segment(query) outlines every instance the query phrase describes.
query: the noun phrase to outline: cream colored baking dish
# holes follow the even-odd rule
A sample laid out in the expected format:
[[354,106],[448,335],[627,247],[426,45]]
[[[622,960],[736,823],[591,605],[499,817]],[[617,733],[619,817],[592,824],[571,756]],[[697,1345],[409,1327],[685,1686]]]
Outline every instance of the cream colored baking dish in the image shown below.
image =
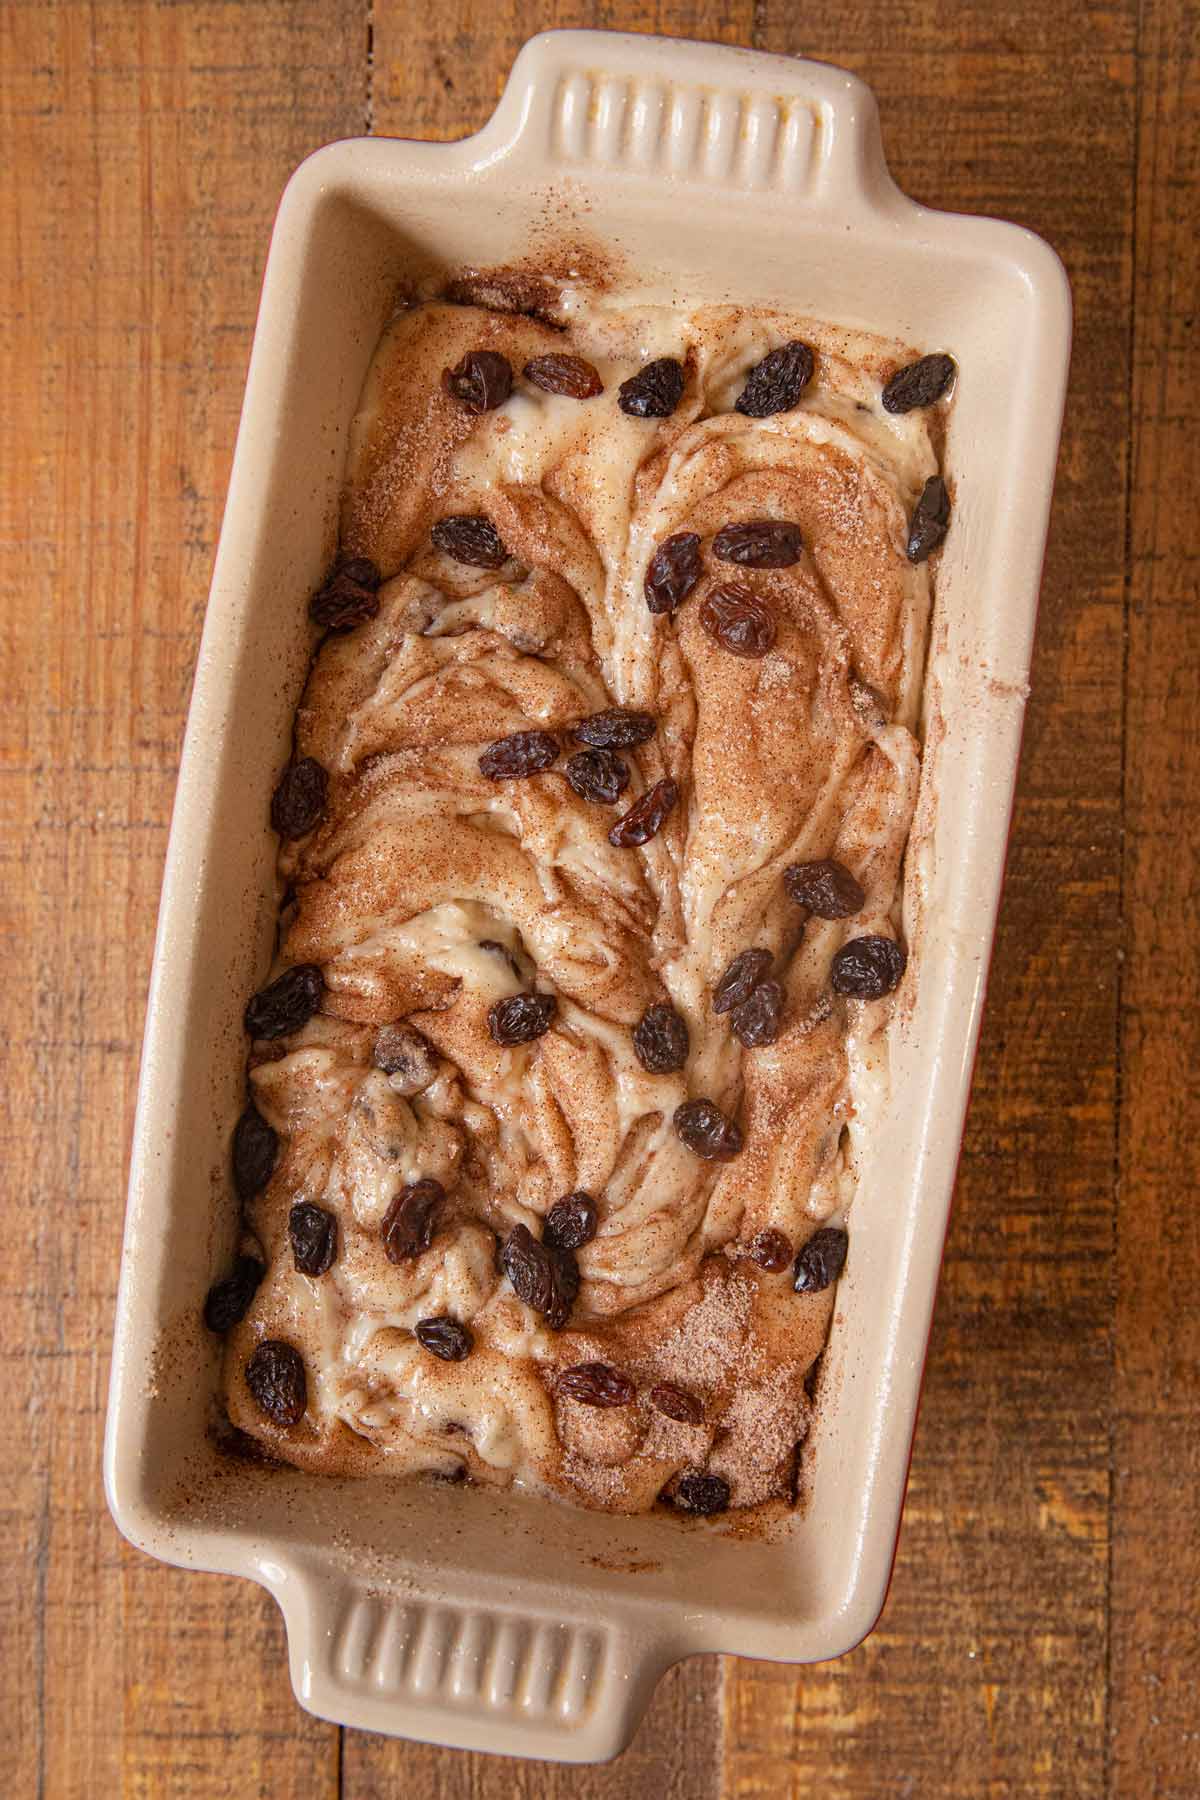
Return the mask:
[[[843,1653],[873,1627],[889,1578],[1002,873],[1069,347],[1070,299],[1061,264],[1042,241],[1007,224],[928,211],[898,193],[884,166],[873,97],[856,79],[819,64],[643,37],[565,31],[526,44],[489,126],[459,145],[357,139],[318,151],[289,182],[275,229],[181,768],[150,993],[117,1319],[105,1469],[112,1514],[134,1544],[175,1564],[248,1576],[271,1589],[285,1613],[294,1689],[306,1708],[342,1722],[461,1746],[579,1761],[610,1757],[629,1740],[658,1675],[676,1658],[709,1650],[805,1662]],[[732,300],[774,305],[954,353],[961,369],[945,455],[956,508],[940,571],[926,699],[926,760],[905,896],[919,972],[914,1006],[893,1026],[891,1106],[853,1208],[854,1253],[839,1293],[802,1511],[770,1542],[659,1516],[619,1520],[519,1496],[376,1478],[357,1483],[233,1462],[210,1439],[219,1349],[199,1325],[201,1297],[231,1256],[236,1217],[226,1158],[243,1072],[242,1004],[267,967],[276,909],[268,798],[286,749],[310,648],[303,603],[331,555],[348,424],[397,282],[464,265],[588,266],[597,255],[640,287],[661,286],[692,302]]]

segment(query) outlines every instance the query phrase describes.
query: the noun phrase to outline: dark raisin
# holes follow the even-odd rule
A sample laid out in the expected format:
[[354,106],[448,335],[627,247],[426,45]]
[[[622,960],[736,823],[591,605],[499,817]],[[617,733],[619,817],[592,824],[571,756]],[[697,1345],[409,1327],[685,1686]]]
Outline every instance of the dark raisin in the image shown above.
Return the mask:
[[572,1252],[553,1249],[535,1239],[522,1223],[512,1229],[501,1248],[500,1257],[501,1266],[519,1299],[544,1316],[550,1328],[560,1329],[566,1321],[579,1287],[578,1269]]
[[935,475],[927,480],[912,516],[906,550],[908,560],[915,564],[925,561],[942,542],[947,534],[951,511],[948,493],[943,478]]
[[733,1010],[730,1021],[733,1032],[742,1044],[749,1048],[765,1047],[774,1043],[778,1038],[784,999],[783,989],[778,981],[769,979],[761,982],[746,1000]]
[[373,1060],[376,1066],[391,1077],[391,1088],[403,1097],[411,1097],[427,1089],[436,1077],[438,1064],[436,1054],[425,1038],[413,1028],[399,1020],[382,1027],[376,1037],[373,1049]]
[[532,359],[525,364],[523,373],[528,380],[544,391],[580,400],[595,397],[603,392],[603,384],[595,367],[583,358],[574,355],[550,353]]
[[769,973],[773,960],[771,952],[761,948],[753,948],[742,952],[732,960],[714,991],[712,1005],[714,1012],[723,1014],[731,1011],[748,998],[755,988]]
[[509,553],[491,521],[485,515],[451,515],[436,521],[430,531],[434,546],[460,564],[498,570],[508,559]]
[[208,1330],[223,1335],[243,1319],[265,1274],[263,1262],[252,1256],[242,1255],[237,1258],[232,1274],[210,1287],[202,1313]]
[[445,1190],[440,1182],[429,1176],[401,1189],[389,1206],[382,1222],[381,1232],[385,1253],[389,1261],[398,1264],[418,1257],[430,1246],[445,1198]]
[[636,1385],[626,1374],[600,1362],[590,1362],[573,1366],[560,1372],[556,1382],[556,1392],[587,1406],[599,1408],[621,1407],[632,1403],[636,1396]]
[[418,1321],[415,1327],[415,1334],[421,1345],[442,1360],[454,1362],[465,1360],[473,1350],[474,1342],[472,1333],[458,1321],[446,1314]]
[[488,1028],[493,1040],[504,1048],[535,1041],[548,1031],[557,1010],[557,998],[553,995],[534,992],[525,992],[498,1000],[488,1011]]
[[261,1412],[275,1424],[285,1427],[293,1426],[303,1417],[307,1402],[307,1386],[304,1362],[298,1351],[283,1341],[267,1339],[259,1344],[246,1364],[245,1378],[248,1389]]
[[697,1397],[671,1383],[658,1383],[649,1390],[649,1401],[660,1412],[678,1423],[697,1425],[703,1421],[703,1405]]
[[748,1246],[747,1255],[758,1267],[769,1273],[779,1273],[791,1262],[793,1253],[792,1244],[785,1234],[775,1229],[765,1229],[757,1234]]
[[897,371],[884,386],[881,404],[891,414],[904,414],[916,408],[928,406],[941,399],[954,379],[956,368],[953,358],[945,353],[932,353]]
[[573,729],[573,734],[578,741],[590,747],[623,749],[637,746],[649,740],[655,734],[656,722],[652,714],[621,708],[610,708],[582,719]]
[[285,770],[273,794],[270,813],[272,827],[281,838],[292,840],[305,836],[319,823],[326,809],[328,784],[328,772],[315,758],[306,757],[290,764]]
[[790,898],[820,918],[830,920],[851,916],[863,908],[866,897],[863,888],[848,868],[834,859],[823,859],[788,866],[783,872],[783,884]]
[[572,1251],[551,1249],[549,1253],[551,1260],[551,1275],[553,1291],[552,1303],[545,1315],[547,1325],[552,1329],[559,1330],[566,1324],[580,1285],[580,1278],[577,1261]]
[[802,549],[802,539],[799,526],[789,522],[760,520],[727,525],[715,535],[712,546],[713,555],[720,560],[751,568],[780,568],[793,565],[799,560]]
[[246,1006],[244,1017],[245,1030],[252,1038],[275,1039],[300,1029],[319,1009],[324,990],[322,970],[315,964],[293,965],[253,996]]
[[644,844],[657,834],[678,800],[678,787],[672,779],[665,778],[646,791],[609,831],[608,838],[612,845],[619,848],[636,847]]
[[699,619],[703,630],[728,652],[746,658],[761,658],[772,648],[776,635],[776,623],[772,608],[763,600],[741,584],[727,583],[713,588],[705,597],[699,609]]
[[667,1002],[657,1002],[648,1007],[633,1031],[633,1045],[639,1062],[649,1072],[659,1074],[673,1073],[686,1065],[689,1046],[688,1027],[680,1014]]
[[512,390],[512,370],[508,359],[500,353],[485,350],[469,351],[453,369],[444,369],[442,379],[444,390],[473,413],[478,414],[497,408],[507,400]]
[[554,1249],[575,1251],[595,1238],[598,1226],[598,1211],[595,1201],[585,1192],[579,1191],[560,1198],[550,1209],[543,1224],[543,1242]]
[[309,606],[310,617],[318,626],[336,632],[348,631],[376,616],[380,605],[378,594],[381,578],[378,568],[368,558],[354,558],[336,565],[321,587],[312,596]]
[[697,1472],[689,1472],[680,1476],[676,1485],[675,1504],[681,1509],[698,1515],[709,1516],[725,1511],[729,1504],[731,1492],[728,1482],[719,1475]]
[[893,991],[898,985],[903,975],[907,960],[905,950],[894,940],[886,936],[868,935],[851,940],[841,947],[833,958],[831,979],[834,990],[840,995],[868,1000],[877,999]]
[[644,581],[644,590],[648,608],[652,614],[670,613],[677,609],[696,585],[702,572],[700,553],[701,539],[697,533],[683,532],[668,537],[657,547],[648,565]]
[[242,1202],[248,1202],[265,1188],[274,1169],[278,1150],[277,1134],[251,1102],[243,1112],[234,1129],[232,1141],[232,1163],[235,1189]]
[[524,1224],[516,1224],[500,1248],[500,1263],[518,1298],[535,1310],[544,1313],[552,1303],[554,1292],[552,1261],[549,1249],[535,1239]]
[[492,780],[523,778],[549,769],[560,755],[560,745],[552,735],[539,729],[511,734],[490,744],[479,756],[478,763],[481,774]]
[[614,804],[627,786],[630,778],[629,766],[614,752],[607,749],[588,749],[576,753],[569,758],[565,766],[565,775],[573,791],[582,799],[598,804]]
[[315,1203],[299,1202],[290,1207],[288,1229],[296,1271],[314,1277],[325,1273],[333,1264],[337,1251],[337,1222],[335,1216]]
[[685,384],[684,368],[676,359],[662,358],[648,363],[636,374],[621,384],[618,393],[618,403],[621,410],[631,416],[642,418],[666,418],[674,412],[682,397]]
[[794,408],[798,403],[814,372],[815,360],[812,348],[802,340],[793,340],[769,353],[750,370],[742,393],[735,405],[737,411],[747,416],[761,418]]
[[728,1118],[712,1101],[700,1098],[681,1103],[673,1115],[674,1128],[681,1141],[694,1153],[706,1160],[723,1161],[733,1160],[743,1149],[743,1135],[736,1122]]
[[801,1248],[795,1259],[793,1285],[796,1292],[813,1293],[824,1291],[836,1281],[841,1273],[847,1257],[848,1237],[846,1232],[838,1228],[823,1228],[814,1233]]

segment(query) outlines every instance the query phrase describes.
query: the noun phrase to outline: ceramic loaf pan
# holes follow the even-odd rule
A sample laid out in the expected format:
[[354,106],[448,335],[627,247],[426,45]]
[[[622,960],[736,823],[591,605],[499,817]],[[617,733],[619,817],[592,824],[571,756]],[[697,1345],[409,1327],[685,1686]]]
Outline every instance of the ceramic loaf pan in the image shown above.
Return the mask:
[[[575,1761],[608,1758],[627,1744],[659,1675],[676,1659],[703,1651],[802,1661],[838,1656],[872,1629],[889,1580],[1002,874],[1069,347],[1070,297],[1060,262],[1042,241],[1008,224],[929,211],[899,194],[883,162],[874,98],[855,78],[816,63],[644,37],[566,31],[537,37],[523,48],[492,121],[458,145],[363,139],[321,149],[290,180],[275,228],[187,732],[165,876],[137,1111],[106,1444],[106,1482],[114,1519],[133,1544],[174,1564],[254,1578],[273,1592],[285,1615],[293,1683],[303,1706],[339,1722],[458,1746]],[[312,645],[304,603],[331,557],[348,428],[367,366],[399,282],[451,269],[515,264],[560,274],[601,264],[622,281],[694,302],[769,304],[953,353],[961,369],[944,457],[956,507],[939,574],[925,705],[926,765],[906,877],[905,922],[917,965],[914,999],[893,1024],[891,1102],[853,1206],[853,1253],[839,1292],[801,1511],[771,1541],[661,1516],[625,1520],[524,1496],[380,1477],[353,1482],[236,1462],[211,1441],[220,1347],[198,1324],[202,1296],[231,1258],[236,1226],[227,1147],[243,1086],[242,1004],[269,966],[276,844],[266,820]]]

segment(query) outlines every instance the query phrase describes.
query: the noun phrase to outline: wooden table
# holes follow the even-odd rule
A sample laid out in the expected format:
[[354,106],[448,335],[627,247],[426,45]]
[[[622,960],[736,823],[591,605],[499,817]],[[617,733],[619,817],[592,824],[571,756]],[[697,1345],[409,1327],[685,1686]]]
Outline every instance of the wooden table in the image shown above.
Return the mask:
[[[788,1796],[1187,1796],[1200,1792],[1196,1630],[1200,1546],[1197,857],[1200,721],[1198,24],[1188,0],[1113,0],[1087,11],[1068,0],[699,0],[261,1],[11,0],[0,12],[2,53],[3,709],[3,1326],[9,1448],[0,1597],[0,1768],[5,1795],[471,1799],[702,1800]],[[410,1746],[318,1724],[292,1702],[275,1606],[250,1585],[170,1571],[123,1547],[102,1504],[99,1464],[126,1160],[152,934],[177,760],[271,216],[287,172],[313,145],[360,131],[456,137],[485,119],[522,38],[548,24],[622,25],[815,54],[859,71],[879,93],[889,154],[900,184],[929,203],[1023,220],[1058,246],[1074,280],[1078,334],[1007,890],[895,1582],[877,1633],[842,1662],[808,1670],[702,1659],[666,1679],[632,1749],[611,1768],[575,1772]]]

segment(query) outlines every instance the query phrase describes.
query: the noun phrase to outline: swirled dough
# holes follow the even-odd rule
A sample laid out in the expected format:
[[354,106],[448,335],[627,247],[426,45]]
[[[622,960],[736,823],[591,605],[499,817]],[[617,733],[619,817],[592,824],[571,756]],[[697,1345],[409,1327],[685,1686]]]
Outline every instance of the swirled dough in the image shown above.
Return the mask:
[[[887,415],[879,397],[904,348],[807,320],[742,309],[642,306],[580,291],[563,294],[557,323],[435,300],[400,311],[378,347],[354,426],[342,520],[343,553],[372,558],[384,576],[377,617],[321,644],[296,717],[296,750],[330,772],[328,814],[314,833],[280,852],[285,906],[277,965],[320,963],[327,984],[323,1010],[301,1030],[251,1055],[252,1095],[282,1141],[275,1173],[247,1219],[268,1273],[228,1349],[226,1391],[231,1418],[288,1460],[333,1472],[378,1467],[528,1484],[599,1508],[644,1510],[683,1469],[722,1474],[738,1507],[787,1494],[810,1409],[804,1381],[826,1338],[833,1291],[804,1296],[743,1254],[754,1234],[772,1227],[797,1247],[824,1221],[843,1220],[887,1082],[885,1028],[891,1004],[838,1000],[828,982],[832,954],[851,936],[900,933],[901,866],[919,778],[917,727],[929,606],[929,570],[905,559],[908,514],[937,462],[927,414]],[[485,780],[477,761],[488,742],[525,729],[568,735],[579,717],[616,704],[653,713],[655,737],[625,755],[633,778],[617,809],[583,801],[556,767],[525,780]],[[567,1328],[552,1332],[498,1271],[496,1240],[522,1221],[536,1234],[555,1199],[577,1189],[596,1198],[599,1234],[578,1253],[581,1287]],[[751,945],[771,950],[786,995],[782,1029],[773,1046],[746,1051],[711,1006],[714,986],[733,957]],[[288,1430],[265,1421],[244,1385],[245,1358],[262,1337],[284,1338],[303,1352],[309,1387],[305,1419]],[[705,591],[730,577],[746,581],[775,613],[775,645],[759,659],[732,656],[700,628]],[[734,410],[749,367],[793,337],[815,347],[816,374],[795,409],[757,420]],[[401,1186],[433,1175],[449,1195],[430,1250],[398,1266],[385,1259],[379,1225]],[[852,919],[807,919],[780,884],[787,864],[832,855],[852,869],[868,898]],[[712,534],[750,518],[795,521],[805,548],[791,568],[741,571],[712,559]],[[673,617],[651,615],[642,586],[656,544],[684,530],[704,540],[702,581]],[[441,371],[475,349],[500,350],[516,372],[506,404],[477,416],[442,391]],[[700,1094],[739,1118],[746,1145],[734,1162],[702,1162],[674,1135],[673,1109]],[[679,1074],[647,1074],[634,1054],[631,1030],[649,1004],[665,999],[687,1020],[691,1054]],[[670,419],[633,419],[615,401],[618,384],[659,355],[685,363],[686,394]],[[499,571],[465,567],[432,547],[430,526],[446,514],[487,514],[510,556]],[[535,1043],[501,1049],[486,1029],[492,1003],[534,985],[559,1001],[553,1027]],[[376,1033],[401,1019],[435,1050],[433,1082],[415,1095],[372,1063]],[[555,1395],[555,1371],[590,1360],[617,1366],[638,1383],[636,1403],[603,1411]],[[640,791],[669,774],[682,798],[660,833],[641,849],[614,849],[608,827]],[[325,1275],[294,1270],[286,1219],[301,1198],[337,1215],[338,1256]],[[520,375],[533,355],[582,354],[599,369],[605,393],[586,402],[543,392]],[[475,1347],[465,1362],[438,1361],[412,1335],[418,1320],[447,1313],[470,1327]],[[655,1382],[672,1382],[702,1401],[702,1423],[675,1423],[646,1400]]]

